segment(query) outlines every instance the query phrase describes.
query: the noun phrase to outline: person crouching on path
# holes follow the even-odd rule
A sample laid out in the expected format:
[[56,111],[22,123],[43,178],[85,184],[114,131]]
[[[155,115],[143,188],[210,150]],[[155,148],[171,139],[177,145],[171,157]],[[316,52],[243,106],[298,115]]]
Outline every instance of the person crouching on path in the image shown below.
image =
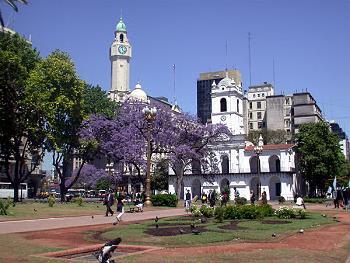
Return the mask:
[[109,189],[108,194],[105,195],[104,200],[104,205],[106,205],[106,212],[105,216],[107,217],[109,213],[110,213],[112,217],[114,213],[112,209],[111,208],[114,204],[114,199],[113,192],[114,191],[110,190]]
[[119,212],[119,213],[116,218],[119,223],[121,220],[122,215],[123,217],[124,211],[124,205],[123,200],[121,196],[119,196],[117,202],[117,212]]

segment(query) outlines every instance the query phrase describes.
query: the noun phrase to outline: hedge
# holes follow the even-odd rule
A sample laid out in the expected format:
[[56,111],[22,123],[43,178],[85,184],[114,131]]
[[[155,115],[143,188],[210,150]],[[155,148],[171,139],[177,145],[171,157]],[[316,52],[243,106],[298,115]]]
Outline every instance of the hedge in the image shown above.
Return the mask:
[[172,194],[157,194],[159,195],[155,195],[151,196],[151,201],[154,207],[155,206],[161,206],[176,207],[178,203],[178,200],[176,195]]

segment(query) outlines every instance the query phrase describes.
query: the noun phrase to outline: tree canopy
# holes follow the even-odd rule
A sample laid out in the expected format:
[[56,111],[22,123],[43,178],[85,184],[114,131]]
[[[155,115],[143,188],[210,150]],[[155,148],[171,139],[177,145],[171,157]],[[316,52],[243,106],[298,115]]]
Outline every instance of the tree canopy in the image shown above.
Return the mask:
[[118,116],[112,120],[96,115],[91,116],[89,120],[84,123],[84,127],[81,132],[81,139],[86,142],[95,142],[100,152],[108,158],[115,166],[115,171],[116,175],[121,176],[125,171],[125,167],[131,165],[140,173],[145,170],[146,164],[146,143],[149,135],[150,137],[150,149],[153,162],[167,161],[173,168],[180,183],[183,179],[183,175],[186,167],[190,165],[193,160],[201,160],[207,157],[210,150],[207,146],[216,139],[223,133],[230,133],[225,125],[201,125],[196,119],[189,115],[176,113],[169,107],[160,103],[153,104],[157,109],[157,114],[155,119],[152,123],[148,123],[141,110],[147,106],[145,104],[133,102],[126,102],[120,108]]
[[339,175],[344,161],[344,157],[340,148],[338,136],[331,131],[327,123],[321,122],[316,123],[311,123],[300,125],[299,132],[296,136],[299,170],[309,184],[311,194],[314,194],[316,189],[325,189],[330,185],[330,181],[334,179],[334,177]]
[[5,33],[0,35],[0,82],[1,86],[0,91],[0,133],[1,165],[4,169],[6,175],[14,187],[14,201],[18,201],[18,191],[19,184],[25,180],[37,167],[41,161],[43,156],[42,145],[45,137],[43,132],[44,124],[37,110],[34,105],[26,100],[27,84],[27,80],[36,65],[39,61],[39,53],[24,39],[18,35]]

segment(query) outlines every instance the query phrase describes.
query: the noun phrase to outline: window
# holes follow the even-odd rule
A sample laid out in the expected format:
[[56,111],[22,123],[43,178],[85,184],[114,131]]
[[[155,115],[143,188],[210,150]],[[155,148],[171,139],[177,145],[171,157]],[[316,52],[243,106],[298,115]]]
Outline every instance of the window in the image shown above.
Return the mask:
[[285,102],[288,106],[290,101],[289,99],[290,98],[286,98],[285,101]]
[[263,128],[263,122],[258,122],[258,127],[259,129]]
[[222,161],[221,166],[223,175],[224,174],[228,174],[229,172],[229,159],[227,155],[223,155],[225,156],[222,156]]
[[222,98],[220,101],[220,111],[222,112],[226,112],[227,110],[227,103],[225,98]]
[[249,103],[249,108],[252,109],[252,102]]
[[251,111],[249,114],[249,117],[251,120],[253,115]]
[[261,109],[261,102],[257,102],[257,108],[260,109]]
[[253,98],[255,98],[255,96],[257,95],[253,94]]
[[124,42],[124,35],[122,34],[120,34],[120,42]]
[[249,123],[249,128],[252,129],[253,129],[253,123]]
[[262,116],[261,112],[257,112],[257,118],[260,119],[262,118]]
[[260,94],[258,94],[258,97],[260,97]]
[[265,93],[262,93],[262,97],[265,97]]
[[239,99],[237,99],[237,113],[239,113]]

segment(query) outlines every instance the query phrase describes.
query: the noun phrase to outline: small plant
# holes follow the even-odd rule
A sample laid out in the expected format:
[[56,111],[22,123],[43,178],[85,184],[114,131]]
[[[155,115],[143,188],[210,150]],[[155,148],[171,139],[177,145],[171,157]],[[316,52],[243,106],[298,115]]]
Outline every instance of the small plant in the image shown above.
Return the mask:
[[191,214],[195,217],[199,217],[203,215],[202,214],[199,208],[195,205],[191,205],[190,210]]
[[214,216],[214,209],[205,205],[202,205],[200,209],[201,214],[205,217],[210,218]]
[[279,218],[287,219],[294,218],[295,218],[296,214],[296,211],[292,208],[287,207],[283,206],[284,207],[281,207],[275,210],[275,215]]
[[176,207],[178,203],[178,200],[176,195],[174,194],[157,194],[159,195],[155,195],[151,196],[151,201],[154,207],[155,206],[161,206]]
[[279,196],[278,199],[279,204],[282,204],[286,201],[284,197],[283,196]]
[[273,215],[274,214],[274,210],[271,205],[267,204],[263,204],[265,205],[259,205],[258,208],[260,212],[262,217],[268,217]]
[[223,222],[224,217],[225,209],[224,207],[216,207],[215,209],[214,216],[215,214],[215,218],[219,223]]
[[53,207],[56,202],[55,197],[52,195],[51,195],[48,197],[48,201],[49,207]]
[[80,196],[76,198],[75,197],[74,201],[77,205],[78,203],[78,206],[83,206],[83,202],[84,202],[82,197]]
[[235,200],[236,205],[243,205],[247,204],[247,199],[243,197],[236,197]]
[[300,209],[298,212],[298,217],[299,215],[300,219],[305,219],[307,214],[305,210],[304,209]]
[[10,197],[9,197],[5,200],[0,199],[0,215],[7,215],[9,207],[11,206],[13,202],[12,201]]

